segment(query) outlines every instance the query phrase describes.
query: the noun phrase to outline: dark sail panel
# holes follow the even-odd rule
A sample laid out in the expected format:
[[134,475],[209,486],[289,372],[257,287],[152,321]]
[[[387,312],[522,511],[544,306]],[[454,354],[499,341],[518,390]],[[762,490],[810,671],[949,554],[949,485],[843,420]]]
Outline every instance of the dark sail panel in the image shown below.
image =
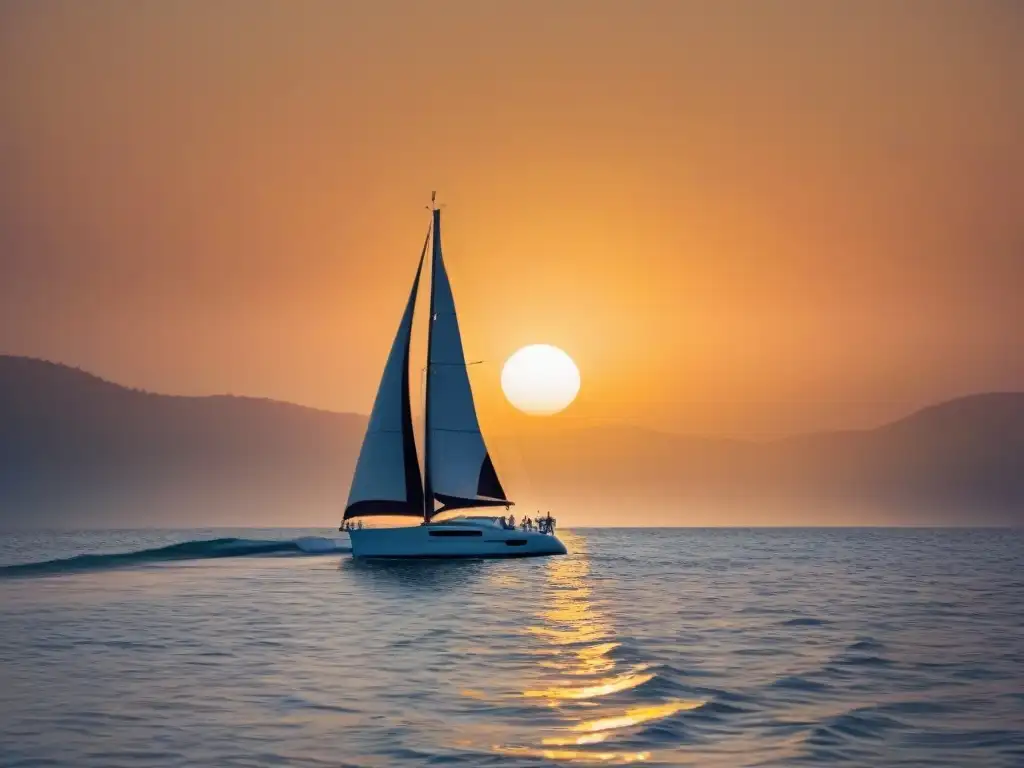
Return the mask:
[[[481,432],[467,370],[453,294],[443,259],[441,244],[440,211],[434,210],[430,328],[428,347],[426,464],[428,499],[426,514],[427,518],[447,509],[509,505],[490,458]],[[434,498],[444,506],[434,511]]]
[[429,237],[428,231],[412,288],[383,373],[354,474],[344,518],[372,515],[390,515],[423,516],[424,494],[413,429],[409,388],[409,358],[414,309]]
[[514,503],[506,500],[492,499],[487,499],[476,497],[470,498],[466,498],[451,496],[444,494],[436,493],[434,496],[437,502],[439,502],[443,505],[434,511],[434,515],[453,510],[487,507],[510,507]]
[[498,478],[489,454],[489,452],[485,457],[479,476],[477,490],[477,495],[502,500],[506,499],[505,493]]

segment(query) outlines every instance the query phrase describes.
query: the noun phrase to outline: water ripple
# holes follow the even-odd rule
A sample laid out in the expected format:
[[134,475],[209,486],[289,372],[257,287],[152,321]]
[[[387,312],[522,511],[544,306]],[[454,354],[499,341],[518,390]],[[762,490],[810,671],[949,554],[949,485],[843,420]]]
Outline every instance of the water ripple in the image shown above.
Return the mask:
[[530,561],[363,563],[327,550],[330,531],[110,532],[0,539],[0,574],[48,578],[0,578],[0,764],[75,766],[452,766],[641,765],[786,768],[805,765],[1020,768],[1024,763],[1024,619],[1024,533],[1007,531],[749,530],[601,530],[565,534],[571,556]]

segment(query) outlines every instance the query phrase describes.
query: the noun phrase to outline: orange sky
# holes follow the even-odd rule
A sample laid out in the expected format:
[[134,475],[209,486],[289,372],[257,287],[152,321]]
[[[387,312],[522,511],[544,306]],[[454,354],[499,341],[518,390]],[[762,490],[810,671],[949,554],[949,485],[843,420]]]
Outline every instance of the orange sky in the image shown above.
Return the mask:
[[496,390],[501,361],[522,344],[547,341],[568,350],[584,372],[576,418],[660,423],[680,431],[760,434],[877,423],[926,403],[973,391],[1024,388],[1024,324],[1017,303],[1024,281],[1024,11],[1014,2],[688,2],[684,0],[464,2],[56,2],[33,0],[0,5],[0,350],[76,364],[122,383],[173,393],[231,392],[274,397],[327,408],[368,412],[426,229],[431,188],[445,201],[445,251],[463,321],[467,357],[495,361],[473,371],[485,422],[508,414]]

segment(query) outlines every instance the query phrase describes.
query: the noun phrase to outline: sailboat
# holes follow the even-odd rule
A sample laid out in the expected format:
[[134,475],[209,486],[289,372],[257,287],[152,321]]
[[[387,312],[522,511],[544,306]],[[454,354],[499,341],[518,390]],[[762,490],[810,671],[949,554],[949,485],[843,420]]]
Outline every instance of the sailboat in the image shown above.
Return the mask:
[[[553,534],[506,527],[503,515],[470,514],[441,518],[445,513],[467,510],[508,510],[513,504],[504,491],[481,432],[468,375],[452,290],[442,256],[440,211],[431,197],[432,218],[409,295],[379,385],[351,485],[344,521],[373,517],[419,518],[418,524],[396,527],[348,526],[354,558],[515,557],[566,554],[565,545]],[[430,244],[430,285],[422,474],[417,451],[410,402],[410,346],[417,295]]]

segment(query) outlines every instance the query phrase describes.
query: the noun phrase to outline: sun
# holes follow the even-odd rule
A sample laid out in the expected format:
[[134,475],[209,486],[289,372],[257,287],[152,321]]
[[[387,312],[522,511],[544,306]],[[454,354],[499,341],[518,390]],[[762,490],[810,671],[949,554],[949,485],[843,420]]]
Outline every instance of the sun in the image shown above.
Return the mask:
[[580,388],[580,373],[572,358],[559,348],[544,344],[537,344],[521,348],[507,359],[503,367],[501,377],[502,390],[510,403],[521,411],[533,415],[552,415],[563,410],[573,402]]

